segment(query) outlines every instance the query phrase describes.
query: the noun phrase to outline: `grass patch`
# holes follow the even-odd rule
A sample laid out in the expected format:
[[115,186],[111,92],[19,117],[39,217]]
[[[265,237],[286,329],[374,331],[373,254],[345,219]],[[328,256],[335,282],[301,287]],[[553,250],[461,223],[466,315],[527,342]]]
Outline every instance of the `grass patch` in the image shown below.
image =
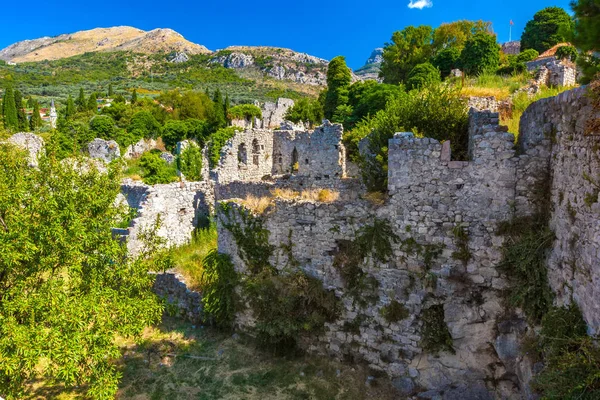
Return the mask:
[[213,250],[217,249],[217,232],[215,224],[211,224],[207,229],[199,229],[194,232],[192,240],[189,244],[179,247],[173,251],[173,260],[177,271],[184,276],[188,288],[195,290],[201,289],[201,278],[203,271],[203,259]]
[[[391,400],[396,398],[394,390],[387,379],[377,380],[375,385],[365,385],[369,371],[359,365],[346,365],[315,356],[307,357],[281,358],[257,350],[252,342],[244,338],[233,338],[230,334],[209,328],[203,328],[166,317],[159,326],[146,329],[141,340],[137,344],[129,340],[121,340],[120,345],[123,356],[120,366],[123,375],[116,398],[121,399],[151,400],[170,399],[230,399],[260,400],[333,399],[374,399]],[[31,382],[26,399],[84,399],[76,391],[52,385],[47,382]]]

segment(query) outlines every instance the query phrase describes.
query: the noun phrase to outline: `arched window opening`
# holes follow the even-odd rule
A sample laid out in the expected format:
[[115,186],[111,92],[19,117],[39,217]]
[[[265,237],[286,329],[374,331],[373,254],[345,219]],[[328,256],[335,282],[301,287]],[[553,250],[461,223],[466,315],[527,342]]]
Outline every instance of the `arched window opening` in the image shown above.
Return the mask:
[[246,146],[243,142],[238,147],[238,159],[239,167],[246,166],[247,164],[247,151]]
[[259,144],[257,139],[255,138],[252,143],[253,163],[254,165],[258,166],[259,164],[260,145]]
[[297,149],[294,147],[292,154],[292,163],[291,161],[292,172],[297,172],[299,168],[298,158],[299,160]]

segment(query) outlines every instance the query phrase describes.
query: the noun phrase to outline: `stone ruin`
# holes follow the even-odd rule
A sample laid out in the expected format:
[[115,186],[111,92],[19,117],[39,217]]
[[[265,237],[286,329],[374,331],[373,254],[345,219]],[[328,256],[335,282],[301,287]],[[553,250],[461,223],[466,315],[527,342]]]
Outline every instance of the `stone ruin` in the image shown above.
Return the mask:
[[567,60],[558,60],[556,57],[552,56],[539,59],[526,63],[528,71],[535,71],[534,85],[544,85],[550,87],[568,87],[575,86],[577,82],[577,66],[573,63]]
[[8,138],[7,142],[25,150],[28,152],[28,157],[29,165],[33,167],[38,167],[38,158],[41,153],[44,152],[44,140],[40,137],[36,135],[31,133],[21,132],[22,133],[17,133]]
[[[212,213],[217,202],[230,202],[234,215],[217,214],[219,252],[229,254],[238,273],[248,273],[235,239],[223,222],[243,211],[243,204],[236,200],[250,195],[267,197],[274,188],[292,189],[327,188],[339,191],[339,199],[329,203],[307,200],[274,199],[267,214],[259,216],[269,233],[268,242],[275,250],[269,261],[278,270],[287,266],[283,245],[293,243],[290,255],[304,272],[321,280],[326,288],[333,289],[343,306],[338,320],[326,324],[325,332],[303,343],[306,350],[338,358],[363,360],[372,368],[386,373],[405,396],[419,392],[422,398],[469,399],[530,398],[529,382],[534,374],[534,361],[522,351],[520,339],[533,328],[519,309],[508,313],[502,296],[508,285],[507,275],[499,268],[505,238],[497,233],[499,223],[533,214],[540,181],[550,183],[551,227],[556,236],[549,255],[548,279],[560,305],[576,301],[592,335],[600,332],[600,261],[600,135],[587,132],[583,121],[598,117],[582,87],[532,104],[523,114],[517,146],[505,127],[500,126],[498,113],[473,107],[469,114],[469,161],[453,161],[449,143],[402,133],[389,140],[388,199],[383,205],[364,198],[365,190],[358,179],[347,178],[341,125],[325,123],[313,131],[250,129],[239,132],[222,147],[219,165],[213,171],[203,170],[203,181],[150,186],[131,181],[123,182],[123,201],[139,211],[127,233],[129,250],[135,254],[139,234],[161,218],[160,234],[170,246],[187,243],[201,218]],[[363,272],[378,283],[360,295],[373,299],[365,304],[356,301],[332,262],[344,244],[352,243],[361,227],[371,226],[377,220],[386,220],[399,241],[393,245],[393,256],[384,263],[368,259]],[[178,305],[182,315],[197,322],[202,313],[198,297],[171,275],[159,277],[157,291]],[[441,323],[448,330],[454,352],[432,353],[423,348],[424,314],[433,310],[440,313]],[[395,301],[407,309],[407,318],[389,322],[382,311]],[[249,330],[254,322],[251,312],[237,314],[237,329]],[[493,107],[493,101],[488,98],[478,108]]]

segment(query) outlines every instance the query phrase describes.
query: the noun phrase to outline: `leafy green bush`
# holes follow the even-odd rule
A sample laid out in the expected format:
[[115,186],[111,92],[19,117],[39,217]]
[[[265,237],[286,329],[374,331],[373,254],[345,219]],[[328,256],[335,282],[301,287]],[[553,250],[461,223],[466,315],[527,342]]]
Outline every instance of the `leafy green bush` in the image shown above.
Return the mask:
[[[114,201],[120,190],[119,165],[109,165],[106,173],[100,173],[91,163],[89,168],[77,168],[75,163],[63,163],[53,156],[55,150],[50,143],[46,149],[49,156],[41,156],[38,168],[29,168],[25,153],[0,145],[0,227],[0,290],[2,297],[0,304],[0,389],[4,398],[17,399],[27,397],[26,383],[36,379],[47,379],[68,387],[78,386],[85,397],[95,399],[109,399],[115,397],[120,377],[118,362],[121,354],[116,337],[139,337],[145,327],[160,321],[162,307],[152,291],[154,279],[148,272],[162,268],[147,256],[157,248],[149,248],[135,260],[128,256],[126,247],[112,237],[111,230],[114,223],[125,217]],[[77,165],[87,165],[85,159],[80,158]]]
[[451,70],[460,67],[460,61],[461,51],[457,48],[452,46],[445,48],[439,52],[433,57],[431,62],[434,66],[438,68],[441,73],[442,77],[445,78],[450,75]]
[[288,109],[285,116],[285,119],[295,123],[303,122],[307,122],[312,125],[321,123],[323,116],[323,108],[321,103],[317,100],[312,100],[307,98],[303,98],[295,102],[294,106]]
[[219,253],[216,249],[210,252],[203,260],[202,287],[202,302],[204,307],[204,311],[215,323],[218,327],[231,327],[234,320],[236,307],[236,297],[235,288],[239,282],[239,278],[228,255]]
[[517,55],[516,61],[520,63],[525,63],[536,59],[539,55],[538,51],[537,51],[533,49],[528,49],[521,52],[521,53]]
[[559,60],[567,59],[571,61],[574,62],[577,60],[578,56],[578,52],[576,48],[572,46],[562,46],[557,49],[555,55]]
[[151,152],[153,151],[144,153],[140,159],[139,164],[144,172],[143,177],[143,182],[149,185],[170,183],[176,180],[177,178],[176,172],[174,168],[168,165],[166,161],[160,157],[160,152]]
[[461,54],[461,64],[464,72],[471,75],[477,75],[485,71],[497,71],[500,60],[500,47],[496,41],[496,36],[492,34],[484,32],[479,32],[466,42],[465,47]]
[[368,135],[368,154],[362,159],[361,168],[364,182],[370,191],[387,192],[387,183],[388,141],[392,138],[395,132],[411,130],[418,134],[439,140],[450,140],[454,159],[466,159],[468,152],[468,118],[466,102],[460,95],[460,89],[442,85],[432,85],[418,92],[402,93],[398,96],[390,99],[385,109],[379,112],[372,118],[358,125],[351,139],[354,143]]
[[407,89],[411,90],[414,89],[420,89],[424,87],[429,85],[434,84],[440,81],[440,71],[430,63],[417,64],[409,73],[406,83]]
[[542,319],[542,327],[538,344],[538,349],[541,353],[545,363],[544,368],[539,375],[535,377],[532,386],[546,399],[581,399],[592,400],[600,397],[600,351],[595,340],[586,334],[587,327],[579,309],[575,303],[567,307],[552,307]]
[[115,138],[117,129],[115,125],[114,121],[110,116],[104,115],[99,115],[93,117],[89,122],[90,131],[98,137],[107,140],[112,140]]
[[127,130],[134,135],[138,140],[142,138],[157,138],[160,134],[161,126],[151,112],[147,111],[140,111],[132,116],[131,121]]
[[250,302],[254,315],[257,319],[255,327],[259,340],[270,350],[281,353],[295,350],[299,338],[305,333],[318,333],[322,331],[325,322],[333,322],[337,318],[339,308],[337,299],[333,290],[325,290],[321,281],[299,270],[288,273],[276,273],[271,269],[265,269],[246,280],[244,291]]
[[202,180],[202,154],[200,148],[194,142],[190,142],[190,143],[182,152],[177,158],[177,164],[178,168],[187,179],[193,181],[198,181]]
[[240,104],[229,109],[229,113],[228,118],[231,119],[243,119],[262,118],[262,112],[260,108],[252,104]]
[[436,353],[440,351],[448,351],[454,354],[453,341],[445,321],[443,304],[433,305],[422,311],[420,318],[423,323],[421,333],[422,338],[421,345],[426,352]]

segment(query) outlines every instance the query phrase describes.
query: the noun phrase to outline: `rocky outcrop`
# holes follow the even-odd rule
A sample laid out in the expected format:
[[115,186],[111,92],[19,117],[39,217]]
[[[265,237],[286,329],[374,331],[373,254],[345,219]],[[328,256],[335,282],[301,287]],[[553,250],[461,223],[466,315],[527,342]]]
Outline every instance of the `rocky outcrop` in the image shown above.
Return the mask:
[[354,71],[355,75],[364,80],[379,80],[380,66],[383,60],[383,48],[376,48],[371,54],[367,60],[364,66]]
[[521,42],[519,41],[510,41],[510,42],[503,43],[501,48],[503,53],[509,55],[518,55],[520,52],[521,46]]
[[103,139],[97,138],[88,144],[88,153],[90,158],[102,160],[106,163],[108,163],[120,157],[120,152],[119,145],[113,140],[107,141]]
[[152,139],[144,139],[142,138],[136,143],[128,146],[123,154],[123,158],[128,159],[141,157],[140,156],[144,153],[151,150],[156,148],[157,144],[156,140]]
[[40,154],[44,151],[44,141],[41,137],[31,133],[18,133],[11,136],[8,140],[8,142],[16,146],[25,150],[29,153],[28,159],[29,161],[29,165],[36,167],[38,166],[38,158]]

